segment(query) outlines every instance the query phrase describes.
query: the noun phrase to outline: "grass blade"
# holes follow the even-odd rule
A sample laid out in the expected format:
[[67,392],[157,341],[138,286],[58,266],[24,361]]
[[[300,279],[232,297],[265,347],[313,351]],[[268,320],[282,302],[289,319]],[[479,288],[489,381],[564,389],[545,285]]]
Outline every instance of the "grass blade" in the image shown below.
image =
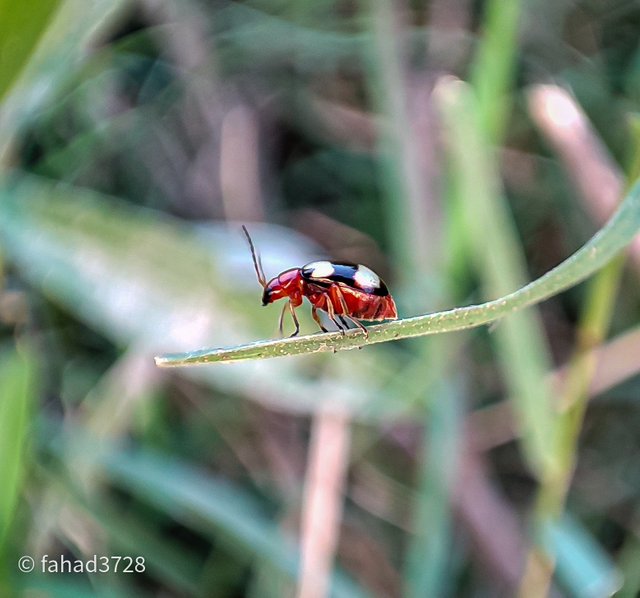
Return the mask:
[[13,2],[9,0],[1,0],[0,5],[0,57],[0,102],[18,77],[46,30],[61,2],[60,0],[33,0],[29,2]]
[[88,44],[95,36],[101,26],[126,4],[127,0],[35,0],[31,2],[14,2],[10,0],[0,0],[0,70],[0,97],[3,104],[0,113],[0,128],[4,132],[0,144],[0,164],[4,163],[12,166],[10,150],[13,136],[37,110],[45,106],[49,108],[53,101],[53,91],[59,88],[76,70],[70,69],[70,65],[75,65],[85,53]]
[[514,312],[536,304],[580,283],[603,267],[631,242],[640,228],[640,185],[635,185],[607,224],[580,249],[556,267],[541,277],[521,288],[504,296],[485,303],[402,319],[370,327],[368,340],[359,333],[342,336],[338,333],[319,334],[275,340],[261,341],[229,348],[214,348],[156,357],[156,364],[161,367],[171,367],[266,358],[349,349],[406,338],[456,331],[488,324]]
[[450,509],[450,495],[457,478],[462,417],[461,400],[462,393],[455,382],[448,380],[432,389],[435,395],[430,408],[424,412],[426,433],[421,459],[420,483],[417,494],[417,503],[413,526],[415,537],[410,546],[404,578],[406,583],[405,596],[410,597],[443,596],[448,594],[447,579],[450,563],[452,528],[453,524]]
[[501,139],[506,125],[509,108],[508,104],[511,100],[510,87],[512,83],[517,49],[517,37],[521,5],[520,0],[490,0],[486,5],[482,40],[472,70],[471,81],[477,97],[480,123],[483,131],[491,142],[496,143]]
[[[443,81],[437,89],[450,135],[451,160],[458,177],[473,255],[483,280],[486,295],[502,294],[523,284],[526,268],[516,231],[500,187],[500,181],[492,150],[482,125],[478,103],[470,88],[459,82]],[[505,379],[515,400],[528,457],[540,477],[556,460],[554,419],[552,411],[550,390],[541,382],[551,367],[545,339],[537,315],[531,312],[522,311],[505,319],[495,333],[495,343]]]
[[0,564],[0,593],[8,596],[6,585],[14,572],[12,560],[7,558],[7,549],[5,545],[13,522],[28,462],[26,453],[32,408],[36,392],[35,365],[33,355],[24,347],[19,350],[13,348],[0,352],[0,387],[2,391],[0,398],[0,486]]
[[36,389],[35,384],[35,367],[32,355],[24,349],[20,351],[11,348],[0,355],[0,382],[2,389],[0,404],[0,463],[0,479],[2,483],[0,491],[0,545],[4,539],[13,516],[21,486],[25,463],[25,454],[31,407]]
[[576,522],[566,515],[556,522],[550,522],[543,528],[542,541],[548,553],[557,556],[557,569],[560,580],[570,589],[571,595],[587,598],[594,598],[613,595],[621,586],[621,578],[610,559],[586,531]]

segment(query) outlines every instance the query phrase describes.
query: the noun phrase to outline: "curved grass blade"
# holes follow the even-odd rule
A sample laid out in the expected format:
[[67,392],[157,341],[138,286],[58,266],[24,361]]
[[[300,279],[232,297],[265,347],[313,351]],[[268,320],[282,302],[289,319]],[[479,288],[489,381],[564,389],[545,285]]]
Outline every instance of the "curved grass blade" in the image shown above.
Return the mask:
[[377,343],[467,329],[493,322],[509,314],[540,302],[576,285],[598,271],[628,245],[640,229],[640,184],[636,184],[606,225],[580,249],[556,267],[541,277],[510,294],[482,304],[463,307],[445,311],[396,320],[369,328],[369,335],[366,339],[360,331],[342,336],[338,332],[256,342],[235,347],[207,349],[178,354],[161,355],[154,358],[159,367],[173,367],[220,362],[226,362],[352,349]]

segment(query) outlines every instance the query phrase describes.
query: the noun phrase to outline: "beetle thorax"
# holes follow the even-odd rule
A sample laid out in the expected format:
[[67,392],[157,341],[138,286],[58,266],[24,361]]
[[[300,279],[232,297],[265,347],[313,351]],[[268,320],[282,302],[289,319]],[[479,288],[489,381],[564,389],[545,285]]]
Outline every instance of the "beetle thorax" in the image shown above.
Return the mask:
[[300,273],[300,269],[294,268],[283,272],[276,277],[270,280],[265,287],[262,300],[263,306],[283,298],[288,297],[294,298],[301,295],[303,281]]

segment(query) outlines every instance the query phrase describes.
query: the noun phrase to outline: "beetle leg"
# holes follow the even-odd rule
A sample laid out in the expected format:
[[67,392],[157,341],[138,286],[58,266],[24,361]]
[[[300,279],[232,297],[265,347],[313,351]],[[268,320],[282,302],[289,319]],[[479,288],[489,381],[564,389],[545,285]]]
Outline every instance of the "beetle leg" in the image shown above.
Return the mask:
[[368,339],[369,335],[367,328],[358,320],[350,316],[344,316],[348,319],[357,325],[363,332],[366,338]]
[[316,305],[312,306],[312,316],[323,332],[329,332],[324,326],[321,321],[318,315]]
[[328,299],[327,304],[327,310],[329,317],[336,325],[343,337],[345,334],[345,330],[338,320],[336,318],[335,310],[332,301]]
[[293,321],[295,325],[295,329],[294,333],[289,336],[292,337],[297,336],[300,330],[300,327],[299,322],[296,315],[295,310],[293,303],[293,302],[289,301],[288,303]]
[[287,304],[284,304],[281,312],[279,320],[279,331],[281,338],[283,335],[283,327],[284,315],[287,308]]
[[369,334],[367,329],[361,322],[354,318],[348,315],[348,308],[342,291],[338,285],[335,285],[330,288],[340,303],[343,313],[340,317],[341,321],[345,324],[345,328],[348,328],[345,321],[345,318],[350,321],[357,325],[363,332],[366,338],[368,338]]
[[335,284],[330,287],[330,290],[338,301],[341,307],[342,311],[342,315],[347,316],[349,311],[343,294],[338,284]]

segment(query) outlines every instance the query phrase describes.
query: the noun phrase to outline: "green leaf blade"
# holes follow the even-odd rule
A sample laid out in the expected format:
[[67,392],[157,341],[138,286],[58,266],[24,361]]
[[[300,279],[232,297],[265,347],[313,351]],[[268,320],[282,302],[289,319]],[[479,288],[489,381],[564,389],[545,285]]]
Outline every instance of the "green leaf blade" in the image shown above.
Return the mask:
[[3,541],[13,520],[27,462],[26,453],[31,409],[35,399],[36,386],[35,379],[35,364],[32,355],[26,350],[19,351],[13,348],[4,351],[0,356],[0,387],[2,391],[0,398],[0,459],[0,520],[0,546]]
[[0,102],[2,100],[18,77],[43,36],[61,3],[61,0],[32,0],[28,2],[15,2],[11,0],[1,0],[0,5]]
[[369,328],[369,336],[365,339],[360,331],[342,336],[338,333],[319,334],[257,342],[226,348],[204,349],[182,353],[156,356],[155,360],[158,367],[175,367],[237,361],[353,349],[374,344],[408,338],[463,330],[494,322],[507,315],[540,302],[576,285],[595,273],[612,259],[629,244],[640,229],[640,184],[636,184],[607,224],[581,248],[560,264],[546,274],[514,292],[485,303],[392,321]]

